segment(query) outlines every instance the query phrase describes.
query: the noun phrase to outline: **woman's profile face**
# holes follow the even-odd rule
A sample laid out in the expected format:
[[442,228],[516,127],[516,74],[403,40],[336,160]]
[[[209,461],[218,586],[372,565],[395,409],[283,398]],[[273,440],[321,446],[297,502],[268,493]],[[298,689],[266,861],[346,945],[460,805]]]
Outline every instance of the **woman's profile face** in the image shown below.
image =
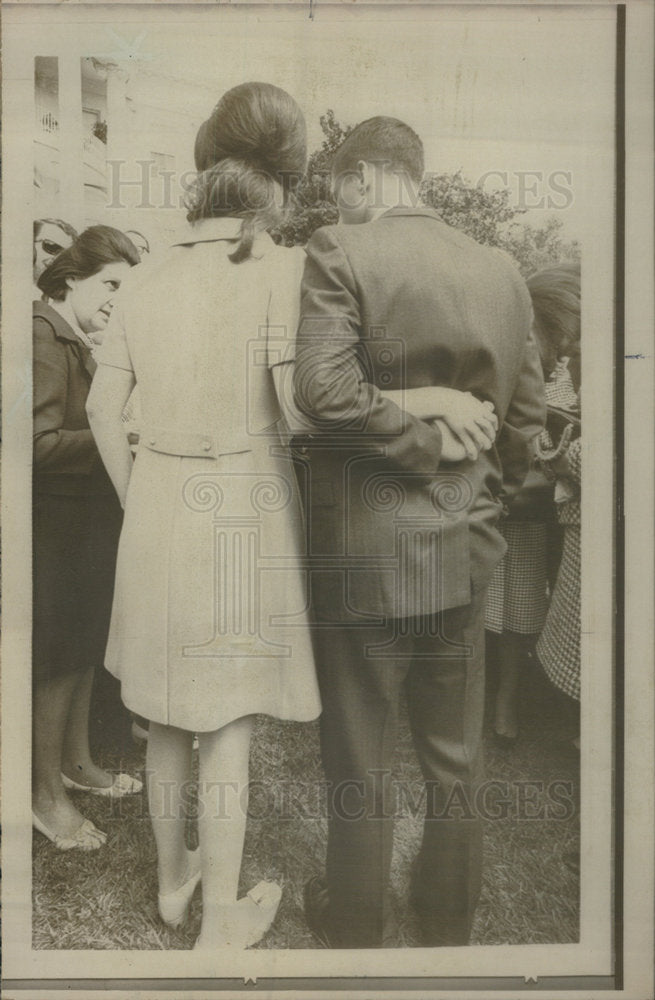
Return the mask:
[[123,260],[104,265],[101,270],[87,278],[68,278],[69,291],[65,300],[71,305],[78,325],[86,333],[102,330],[106,327],[113,307],[114,296],[130,269],[128,262]]

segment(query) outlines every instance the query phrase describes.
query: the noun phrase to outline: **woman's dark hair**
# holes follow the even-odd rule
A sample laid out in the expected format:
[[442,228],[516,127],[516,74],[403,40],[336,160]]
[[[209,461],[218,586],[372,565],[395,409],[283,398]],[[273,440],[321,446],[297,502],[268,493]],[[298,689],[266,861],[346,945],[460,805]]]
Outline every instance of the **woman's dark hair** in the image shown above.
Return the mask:
[[271,84],[252,82],[239,85],[223,95],[209,118],[201,125],[196,138],[194,153],[198,176],[187,196],[188,222],[210,217],[233,216],[243,218],[239,242],[230,259],[236,263],[249,257],[257,229],[270,229],[282,221],[291,206],[293,190],[304,173],[306,162],[306,128],[303,114],[294,99],[283,90]]
[[527,279],[527,285],[531,296],[534,315],[534,330],[541,358],[545,376],[549,377],[562,353],[563,345],[577,343],[580,338],[581,294],[581,266],[579,261],[565,261],[536,272]]
[[71,278],[82,279],[90,277],[99,271],[107,264],[125,261],[132,266],[141,262],[136,246],[120,231],[110,226],[99,225],[88,228],[74,241],[70,248],[61,252],[38,279],[38,287],[50,298],[56,301],[64,301],[68,292],[67,280]]
[[359,161],[375,163],[387,163],[392,170],[405,171],[414,182],[420,182],[424,172],[424,153],[422,141],[412,128],[398,119],[382,116],[376,116],[357,125],[348,135],[336,151],[332,160],[332,172],[335,176],[355,170]]

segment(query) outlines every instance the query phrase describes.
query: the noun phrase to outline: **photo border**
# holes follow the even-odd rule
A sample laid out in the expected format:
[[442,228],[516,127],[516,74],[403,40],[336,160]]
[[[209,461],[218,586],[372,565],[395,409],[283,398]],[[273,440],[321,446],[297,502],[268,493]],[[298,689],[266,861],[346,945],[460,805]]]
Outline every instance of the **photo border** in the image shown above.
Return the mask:
[[[625,727],[626,695],[624,669],[624,649],[626,630],[625,508],[627,499],[625,490],[626,462],[621,444],[626,430],[626,401],[625,394],[626,360],[638,357],[625,352],[630,345],[626,334],[626,240],[631,237],[626,231],[626,132],[627,10],[636,4],[610,4],[616,8],[616,139],[614,275],[615,287],[614,341],[615,385],[614,579],[614,596],[616,611],[613,641],[614,675],[614,869],[614,972],[607,976],[540,977],[533,983],[519,977],[368,977],[364,979],[337,976],[256,978],[251,991],[270,995],[300,988],[308,998],[315,990],[324,997],[327,990],[350,990],[359,996],[371,990],[376,997],[380,992],[457,990],[458,996],[471,989],[479,997],[484,990],[530,991],[573,991],[580,996],[582,991],[623,992],[626,986],[625,948],[626,934],[624,881],[626,732]],[[111,990],[128,990],[172,992],[181,997],[183,992],[223,995],[228,990],[251,992],[245,977],[162,980],[143,977],[112,979]],[[47,992],[50,999],[62,985],[61,979],[8,978],[3,982],[4,990]],[[77,978],[66,980],[65,996],[73,996],[75,990],[93,991],[95,995],[108,988],[108,979]],[[18,0],[12,7],[32,5],[28,0]],[[494,7],[494,3],[466,5]],[[130,0],[114,0],[113,6]],[[176,6],[193,0],[178,0]],[[542,6],[555,7],[561,4],[551,3]],[[9,581],[5,574],[5,593]],[[148,1],[133,6],[147,6]]]

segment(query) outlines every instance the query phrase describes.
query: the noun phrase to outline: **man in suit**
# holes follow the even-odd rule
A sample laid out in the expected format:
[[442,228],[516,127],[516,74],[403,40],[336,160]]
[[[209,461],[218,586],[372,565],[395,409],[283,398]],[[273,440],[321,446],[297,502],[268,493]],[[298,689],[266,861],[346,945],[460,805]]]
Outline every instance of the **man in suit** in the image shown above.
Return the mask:
[[[393,836],[393,762],[401,694],[405,688],[412,736],[424,778],[426,822],[411,885],[425,945],[465,944],[468,940],[481,881],[481,829],[475,794],[482,777],[482,730],[484,699],[484,602],[486,585],[505,548],[496,524],[505,502],[516,492],[528,469],[531,440],[543,425],[545,412],[541,367],[531,332],[530,298],[512,262],[444,224],[433,210],[417,204],[424,159],[421,141],[407,125],[392,118],[373,118],[355,128],[334,156],[333,182],[343,224],[318,229],[307,246],[294,379],[295,402],[317,429],[297,444],[307,513],[307,538],[316,653],[322,699],[321,748],[328,785],[329,815],[326,876],[307,883],[304,900],[308,923],[328,947],[380,947],[394,941],[388,888]],[[492,404],[501,427],[494,448],[454,452],[444,426],[412,415],[401,405],[405,391],[445,386]]]

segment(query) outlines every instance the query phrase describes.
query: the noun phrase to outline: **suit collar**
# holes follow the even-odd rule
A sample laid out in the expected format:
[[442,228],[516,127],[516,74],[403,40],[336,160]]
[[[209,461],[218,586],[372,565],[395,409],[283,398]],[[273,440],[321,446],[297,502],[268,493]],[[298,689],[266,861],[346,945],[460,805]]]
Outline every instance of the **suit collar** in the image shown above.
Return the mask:
[[414,216],[430,218],[439,222],[443,222],[443,220],[437,211],[430,207],[422,205],[411,207],[395,207],[388,210],[377,218],[381,219],[398,216],[405,217],[410,217]]
[[[218,217],[201,219],[187,227],[180,237],[173,242],[172,246],[185,246],[203,242],[230,241],[235,241],[239,238],[242,222],[242,218],[232,217]],[[266,232],[257,233],[257,238],[272,242]]]

